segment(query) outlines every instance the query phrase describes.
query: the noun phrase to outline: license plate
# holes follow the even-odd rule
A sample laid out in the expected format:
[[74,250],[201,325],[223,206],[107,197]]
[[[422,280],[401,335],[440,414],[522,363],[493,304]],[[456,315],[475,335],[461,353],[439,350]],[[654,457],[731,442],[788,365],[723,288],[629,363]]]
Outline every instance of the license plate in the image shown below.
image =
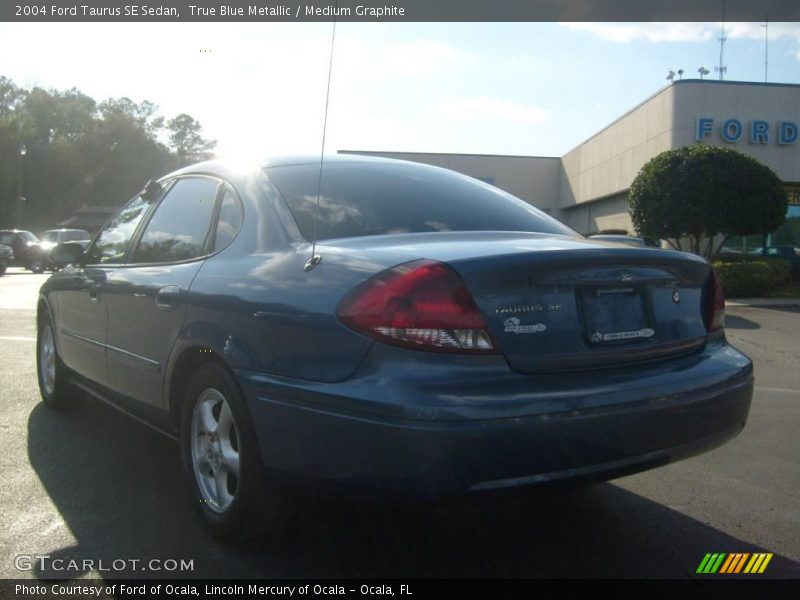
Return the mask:
[[595,288],[583,290],[581,294],[581,302],[587,339],[593,344],[616,343],[646,339],[654,336],[654,331],[648,324],[643,290],[630,287],[611,287],[609,288]]

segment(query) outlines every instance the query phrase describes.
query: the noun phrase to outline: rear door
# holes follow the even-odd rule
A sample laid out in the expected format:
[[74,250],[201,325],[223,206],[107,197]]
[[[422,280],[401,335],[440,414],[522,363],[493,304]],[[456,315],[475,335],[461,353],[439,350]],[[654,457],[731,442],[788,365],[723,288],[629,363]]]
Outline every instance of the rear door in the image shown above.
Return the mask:
[[118,269],[106,279],[104,289],[108,310],[108,372],[111,389],[129,398],[150,405],[161,406],[165,367],[171,350],[183,324],[186,295],[191,283],[212,247],[211,234],[218,196],[222,186],[218,179],[202,176],[192,176],[177,179],[158,205],[135,241],[128,264]]

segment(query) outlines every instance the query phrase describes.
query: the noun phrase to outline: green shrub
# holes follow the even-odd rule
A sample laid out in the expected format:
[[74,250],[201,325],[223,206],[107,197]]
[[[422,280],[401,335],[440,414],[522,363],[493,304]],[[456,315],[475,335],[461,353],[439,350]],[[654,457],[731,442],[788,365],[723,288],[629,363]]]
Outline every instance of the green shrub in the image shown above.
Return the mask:
[[734,262],[726,261],[714,261],[714,267],[721,282],[726,297],[734,298],[739,297],[757,297],[773,291],[779,287],[791,283],[791,267],[787,261],[767,259]]

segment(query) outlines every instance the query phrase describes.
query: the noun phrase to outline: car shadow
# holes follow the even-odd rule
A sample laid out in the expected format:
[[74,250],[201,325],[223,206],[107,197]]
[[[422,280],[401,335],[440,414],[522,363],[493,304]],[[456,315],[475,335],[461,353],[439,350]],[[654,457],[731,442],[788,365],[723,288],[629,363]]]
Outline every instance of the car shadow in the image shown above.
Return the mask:
[[[183,479],[176,443],[87,397],[77,408],[58,413],[37,404],[28,419],[28,451],[30,463],[75,541],[73,546],[35,548],[38,553],[49,555],[49,563],[39,562],[33,574],[37,577],[67,579],[83,575],[78,571],[55,571],[49,568],[54,559],[103,561],[106,568],[129,559],[192,560],[192,571],[154,571],[141,563],[100,572],[101,577],[306,578],[409,578],[692,577],[706,552],[756,552],[765,550],[608,482],[584,489],[556,490],[488,497],[470,502],[423,507],[324,496],[304,503],[294,522],[281,536],[266,541],[241,544],[222,543],[206,534],[193,513]],[[767,576],[800,577],[799,563],[775,555]]]
[[756,322],[736,315],[726,314],[725,319],[725,329],[735,329],[752,330],[759,329],[762,327]]

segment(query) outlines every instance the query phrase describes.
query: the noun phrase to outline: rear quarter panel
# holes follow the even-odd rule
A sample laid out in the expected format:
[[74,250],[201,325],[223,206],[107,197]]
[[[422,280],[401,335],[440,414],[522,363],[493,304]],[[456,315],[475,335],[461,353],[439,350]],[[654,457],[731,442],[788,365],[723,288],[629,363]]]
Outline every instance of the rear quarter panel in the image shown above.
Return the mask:
[[365,355],[372,341],[345,328],[336,317],[336,305],[344,294],[365,278],[381,269],[383,265],[367,260],[354,260],[342,255],[324,255],[322,263],[308,272],[303,268],[311,253],[311,245],[287,231],[285,206],[265,179],[234,182],[242,199],[245,216],[242,230],[231,245],[206,261],[192,284],[187,300],[188,306],[184,327],[173,356],[177,358],[182,348],[206,345],[224,357],[231,367],[266,373],[278,376],[325,382],[342,381],[351,375]]

